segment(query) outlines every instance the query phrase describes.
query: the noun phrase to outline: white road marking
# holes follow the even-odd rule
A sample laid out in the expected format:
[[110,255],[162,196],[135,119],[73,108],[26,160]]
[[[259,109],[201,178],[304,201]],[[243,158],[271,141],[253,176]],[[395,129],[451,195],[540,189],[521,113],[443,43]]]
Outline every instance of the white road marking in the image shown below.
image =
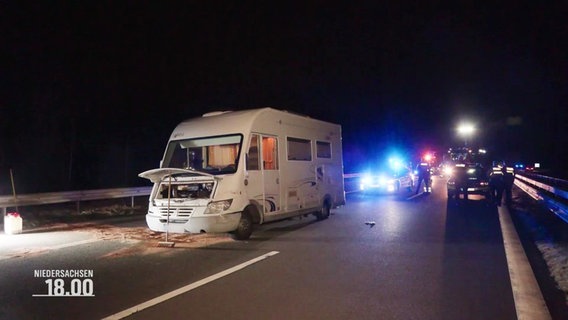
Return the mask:
[[265,254],[213,275],[167,293],[142,303],[107,317],[103,318],[103,320],[115,320],[122,319],[135,313],[158,304],[209,283],[247,267],[279,253],[278,251],[272,251],[266,254]]
[[407,198],[407,200],[411,200],[415,198],[423,195],[423,193],[418,193],[420,194],[415,194]]
[[517,316],[519,320],[525,320],[535,319],[544,320],[551,319],[551,317],[531,267],[524,251],[517,233],[511,219],[509,211],[506,207],[502,206],[498,209],[506,256]]

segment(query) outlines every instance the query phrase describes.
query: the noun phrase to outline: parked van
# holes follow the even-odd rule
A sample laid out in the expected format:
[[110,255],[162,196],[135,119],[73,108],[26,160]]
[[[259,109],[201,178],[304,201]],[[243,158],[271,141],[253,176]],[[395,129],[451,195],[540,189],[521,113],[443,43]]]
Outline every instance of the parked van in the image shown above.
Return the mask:
[[159,168],[143,172],[139,176],[151,180],[154,184],[149,200],[149,209],[145,219],[150,229],[155,231],[179,233],[232,232],[237,239],[249,239],[254,225],[301,215],[313,214],[320,220],[328,218],[331,209],[345,204],[343,172],[341,126],[289,112],[268,108],[239,111],[214,112],[180,123],[172,133]]

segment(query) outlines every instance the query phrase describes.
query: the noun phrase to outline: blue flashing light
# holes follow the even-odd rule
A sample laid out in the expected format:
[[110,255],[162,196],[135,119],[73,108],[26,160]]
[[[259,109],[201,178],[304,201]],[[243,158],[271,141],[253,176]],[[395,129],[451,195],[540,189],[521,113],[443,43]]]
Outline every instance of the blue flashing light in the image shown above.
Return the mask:
[[403,161],[400,159],[396,157],[392,157],[388,159],[390,167],[394,170],[400,170],[403,166]]

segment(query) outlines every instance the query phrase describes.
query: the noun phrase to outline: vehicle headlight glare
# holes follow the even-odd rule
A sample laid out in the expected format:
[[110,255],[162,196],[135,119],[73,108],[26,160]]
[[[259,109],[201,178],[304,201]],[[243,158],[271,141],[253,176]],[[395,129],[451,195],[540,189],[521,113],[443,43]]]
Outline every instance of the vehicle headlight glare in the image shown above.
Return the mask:
[[387,177],[381,176],[378,180],[380,185],[385,185],[389,183],[389,179],[385,178]]
[[362,180],[361,178],[361,183],[365,185],[371,184],[372,180],[372,178],[371,177],[367,175],[368,176],[363,176]]

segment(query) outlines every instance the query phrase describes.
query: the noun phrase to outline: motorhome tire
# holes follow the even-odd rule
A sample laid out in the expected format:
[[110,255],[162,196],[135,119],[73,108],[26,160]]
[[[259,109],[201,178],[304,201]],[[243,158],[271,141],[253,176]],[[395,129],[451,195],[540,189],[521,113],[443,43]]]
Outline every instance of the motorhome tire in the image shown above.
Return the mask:
[[253,221],[251,215],[248,211],[247,212],[246,210],[242,212],[240,221],[239,222],[237,229],[233,232],[233,235],[236,240],[245,240],[249,239],[252,233],[253,225]]
[[330,214],[330,211],[331,207],[329,203],[329,201],[325,200],[327,201],[324,201],[320,211],[317,212],[316,216],[318,220],[324,220],[328,218]]

